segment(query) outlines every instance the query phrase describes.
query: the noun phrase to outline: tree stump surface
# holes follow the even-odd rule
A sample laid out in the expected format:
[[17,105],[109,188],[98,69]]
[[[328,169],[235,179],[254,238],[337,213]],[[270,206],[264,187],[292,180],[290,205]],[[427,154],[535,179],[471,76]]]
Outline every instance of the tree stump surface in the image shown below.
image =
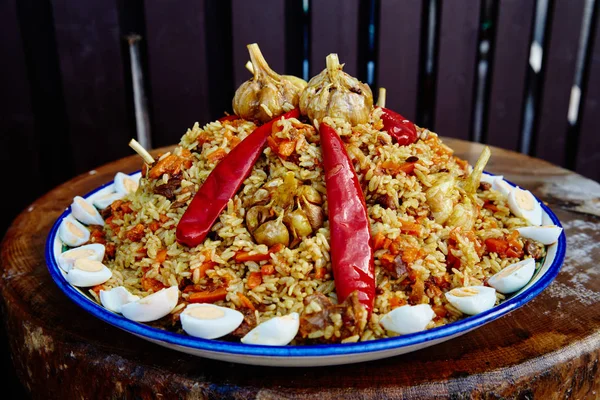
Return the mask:
[[[192,356],[156,345],[112,326],[88,314],[68,299],[56,286],[48,273],[44,255],[45,242],[51,226],[76,195],[82,195],[111,180],[117,171],[132,172],[141,168],[142,160],[135,155],[118,160],[76,177],[37,199],[16,218],[3,239],[0,256],[0,284],[1,304],[16,372],[34,399],[67,398],[88,399],[130,398],[134,399],[259,398],[331,399],[336,398],[394,398],[417,399],[444,398],[475,398],[600,399],[600,244],[600,185],[573,172],[521,154],[492,147],[492,157],[486,169],[530,190],[549,205],[563,224],[567,239],[567,252],[564,265],[552,284],[526,305],[465,335],[422,350],[390,358],[357,364],[312,368],[288,368],[260,367],[218,361]],[[446,142],[456,154],[474,164],[483,145],[446,138]],[[151,151],[155,155],[169,148]]]

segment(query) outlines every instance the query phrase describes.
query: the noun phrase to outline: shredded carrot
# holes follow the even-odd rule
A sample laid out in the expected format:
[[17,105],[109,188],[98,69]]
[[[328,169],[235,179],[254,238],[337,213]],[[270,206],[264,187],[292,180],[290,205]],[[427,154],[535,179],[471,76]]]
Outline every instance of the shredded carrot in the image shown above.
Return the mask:
[[384,242],[386,238],[385,237],[381,232],[379,232],[374,236],[373,237],[373,246],[374,250],[378,250],[382,248],[383,248]]
[[160,225],[158,221],[153,221],[149,224],[149,228],[152,232],[156,232],[160,227]]
[[416,260],[420,258],[421,258],[422,254],[421,250],[415,247],[407,247],[409,248],[405,248],[402,254],[402,260],[406,263],[412,263]]
[[206,156],[207,158],[210,162],[214,162],[222,160],[227,154],[225,150],[221,148],[219,148]]
[[414,171],[416,162],[405,162],[401,164],[396,163],[391,161],[385,161],[381,164],[381,168],[385,169],[389,173],[395,175],[401,172],[403,172],[408,175],[412,174]]
[[494,238],[489,238],[485,240],[485,244],[489,252],[494,252],[501,256],[505,254],[508,249],[509,245],[508,242],[502,239]]
[[320,267],[322,268],[317,268],[315,272],[315,279],[323,279],[326,273],[326,268]]
[[181,158],[173,154],[172,154],[158,161],[157,161],[150,171],[148,176],[152,179],[156,179],[167,173],[171,174],[175,172],[180,168],[181,164]]
[[260,272],[251,272],[248,277],[247,284],[247,285],[250,289],[254,289],[262,283],[262,276]]
[[143,277],[141,280],[142,289],[145,291],[153,290],[153,292],[156,292],[166,287],[165,286],[165,285],[161,282],[153,278],[149,278]]
[[190,303],[213,303],[217,301],[225,300],[227,293],[227,289],[223,287],[210,291],[205,291],[193,293],[189,296],[188,301]]
[[383,248],[387,250],[391,246],[392,242],[392,240],[388,238],[385,238],[383,246]]
[[392,308],[396,308],[407,304],[406,300],[405,299],[401,299],[397,297],[392,297],[390,300],[390,307]]
[[494,213],[499,211],[499,209],[494,203],[486,201],[483,206],[483,208],[485,208],[493,212]]
[[273,275],[275,272],[274,266],[271,264],[266,264],[262,266],[261,267],[261,274],[264,276]]
[[395,255],[388,253],[387,253],[380,256],[380,261],[385,264],[391,264],[393,263],[395,259]]
[[248,254],[251,252],[244,251],[240,251],[236,253],[235,257],[235,261],[237,262],[256,261],[256,262],[261,261],[265,261],[270,260],[270,253],[262,254],[252,254],[254,255]]
[[414,223],[405,221],[400,221],[402,225],[401,228],[401,232],[404,233],[415,236],[419,237],[421,235],[421,231],[422,227],[418,223]]
[[99,285],[93,286],[91,290],[95,292],[97,294],[99,294],[100,290],[104,290],[104,285],[102,284]]
[[158,251],[155,259],[157,263],[158,262],[161,263],[165,261],[167,256],[167,249],[162,249]]
[[237,295],[243,306],[252,310],[253,311],[257,310],[256,309],[253,303],[243,294],[239,292],[238,291]]
[[287,157],[291,155],[292,154],[294,150],[296,145],[295,141],[289,140],[283,140],[279,145],[279,149],[278,154],[283,157]]
[[432,308],[437,317],[443,318],[447,316],[448,312],[444,306],[440,305],[433,305]]
[[204,278],[206,276],[206,272],[209,270],[214,269],[214,267],[216,264],[215,262],[211,261],[205,261],[199,268],[199,274],[200,278]]
[[270,255],[278,252],[282,250],[285,246],[279,243],[272,246],[266,254],[257,254],[251,255],[246,251],[238,251],[235,256],[235,262],[258,261],[267,261],[271,259]]

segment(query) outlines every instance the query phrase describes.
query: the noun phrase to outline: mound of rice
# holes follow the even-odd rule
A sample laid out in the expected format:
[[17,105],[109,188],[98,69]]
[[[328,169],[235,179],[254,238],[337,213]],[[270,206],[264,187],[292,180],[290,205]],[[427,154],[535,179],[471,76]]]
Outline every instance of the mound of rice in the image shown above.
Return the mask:
[[[202,127],[196,124],[184,134],[178,146],[144,169],[138,190],[104,210],[106,225],[93,240],[105,243],[109,260],[105,264],[114,272],[110,281],[89,290],[97,301],[99,291],[121,286],[142,297],[166,287],[177,285],[181,291],[180,302],[170,315],[152,324],[167,329],[180,332],[179,315],[195,293],[226,288],[226,298],[213,303],[242,311],[246,317],[242,327],[224,340],[236,340],[255,325],[272,317],[297,312],[305,316],[322,312],[322,295],[337,304],[334,280],[331,271],[326,192],[318,134],[313,126],[294,119],[277,121],[272,132],[276,141],[291,140],[295,143],[292,154],[283,157],[268,146],[240,190],[220,216],[206,240],[192,249],[176,242],[176,226],[199,187],[219,161],[256,127],[252,122],[237,119],[211,122]],[[375,253],[376,295],[372,315],[363,330],[345,328],[341,313],[332,313],[321,327],[301,330],[292,344],[363,341],[391,336],[379,323],[380,318],[394,308],[407,304],[431,304],[436,315],[428,328],[450,323],[464,316],[446,301],[444,293],[454,288],[484,284],[487,278],[511,264],[527,257],[542,258],[545,246],[513,236],[520,246],[530,250],[521,257],[502,257],[486,250],[485,239],[509,237],[515,228],[528,225],[527,221],[511,214],[504,196],[482,183],[477,192],[478,212],[473,230],[435,223],[426,193],[444,174],[460,179],[468,175],[472,168],[466,161],[457,158],[435,133],[418,127],[420,139],[410,146],[397,146],[383,129],[379,109],[374,108],[369,123],[353,127],[340,120],[325,119],[340,134],[352,159],[366,198]],[[282,194],[292,175],[298,185],[309,186],[320,195],[314,203],[324,211],[324,221],[321,227],[292,246],[274,252],[267,246],[256,242],[246,226],[246,212]],[[269,254],[263,261],[239,261],[256,254]],[[407,161],[414,165],[414,170],[403,170]],[[452,193],[456,202],[460,201],[459,193]],[[497,294],[497,302],[503,301],[503,295]]]

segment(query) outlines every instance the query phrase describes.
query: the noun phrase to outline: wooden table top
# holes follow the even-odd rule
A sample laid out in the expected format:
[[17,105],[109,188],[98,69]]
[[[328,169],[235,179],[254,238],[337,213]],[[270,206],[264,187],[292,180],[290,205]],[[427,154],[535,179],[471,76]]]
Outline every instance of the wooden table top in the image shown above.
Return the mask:
[[[280,368],[248,366],[195,357],[155,345],[100,321],[75,305],[56,286],[49,275],[44,258],[44,245],[51,226],[76,195],[81,195],[112,179],[116,171],[131,172],[140,168],[141,160],[135,154],[74,178],[38,199],[17,217],[3,239],[0,256],[0,283],[1,303],[17,374],[35,398],[134,398],[138,399],[203,398],[390,398],[534,398],[538,399],[567,398],[580,399],[600,397],[600,264],[600,185],[575,173],[518,153],[492,147],[492,157],[486,169],[532,191],[549,205],[563,224],[568,242],[565,263],[554,282],[532,301],[509,314],[465,335],[419,351],[391,358],[358,364],[315,368]],[[474,163],[482,149],[481,145],[458,140],[444,139],[457,155]]]

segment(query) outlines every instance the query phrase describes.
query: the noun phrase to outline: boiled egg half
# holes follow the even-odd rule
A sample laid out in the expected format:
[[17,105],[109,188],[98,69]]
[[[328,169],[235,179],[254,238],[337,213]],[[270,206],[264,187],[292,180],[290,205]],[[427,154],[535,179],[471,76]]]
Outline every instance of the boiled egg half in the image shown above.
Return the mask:
[[503,179],[503,176],[499,175],[489,175],[485,173],[484,173],[481,175],[480,182],[484,182],[493,185],[494,181],[497,179]]
[[189,304],[180,315],[180,320],[184,331],[191,336],[207,339],[215,339],[226,335],[234,331],[242,322],[244,317],[243,314],[236,310],[211,304]]
[[73,200],[71,207],[71,211],[73,216],[79,221],[84,224],[89,225],[103,225],[104,221],[97,208],[93,204],[93,203],[80,196],[76,196]]
[[526,219],[531,224],[537,226],[542,226],[542,209],[539,203],[530,191],[516,187],[508,194],[508,204],[512,213],[517,216]]
[[89,260],[102,261],[105,253],[105,245],[98,243],[91,243],[93,244],[88,244],[68,250],[60,254],[57,260],[60,267],[66,272],[70,271],[73,267],[74,262],[78,259],[84,258]]
[[408,334],[423,331],[432,319],[434,318],[435,314],[432,308],[429,304],[420,304],[415,306],[407,305],[398,307],[384,315],[380,320],[380,324],[387,330],[401,334]]
[[167,315],[174,309],[177,304],[179,296],[179,291],[176,285],[163,289],[138,300],[125,304],[121,308],[122,315],[131,320],[139,322],[147,322],[157,320]]
[[535,240],[545,245],[550,245],[556,242],[564,229],[555,225],[548,225],[546,226],[536,226],[522,227],[516,229],[522,237],[530,239]]
[[272,345],[286,345],[292,341],[298,332],[299,326],[299,314],[295,312],[284,316],[274,317],[261,323],[241,338],[241,342],[245,344]]
[[123,193],[113,192],[108,192],[110,193],[105,193],[97,196],[93,198],[92,202],[94,206],[101,210],[105,209],[109,206],[115,201],[122,199],[125,195]]
[[111,278],[112,274],[111,270],[99,261],[83,258],[75,260],[72,268],[69,271],[66,276],[67,281],[74,286],[83,287],[89,287],[99,285],[105,282]]
[[122,286],[118,286],[106,291],[104,290],[100,290],[99,295],[102,305],[109,310],[117,313],[121,313],[123,306],[132,302],[136,301],[140,299],[140,297],[136,295],[132,295],[127,289]]
[[488,284],[499,292],[505,294],[515,292],[524,287],[531,279],[535,271],[535,261],[532,257],[510,265],[509,265],[488,279]]
[[496,291],[493,287],[479,286],[471,286],[467,287],[455,288],[446,293],[445,296],[449,303],[465,314],[470,315],[475,315],[490,309],[493,307],[496,301]]
[[493,180],[492,185],[492,189],[497,191],[501,193],[503,196],[508,197],[510,193],[513,189],[514,187],[512,186],[503,179],[503,176],[498,176]]
[[116,192],[124,195],[135,192],[139,185],[139,180],[127,174],[121,172],[117,172],[114,178],[114,187]]
[[87,227],[73,217],[74,216],[69,215],[63,219],[59,227],[58,232],[59,237],[64,244],[71,247],[76,247],[80,246],[84,244],[89,241],[90,236],[90,232]]

